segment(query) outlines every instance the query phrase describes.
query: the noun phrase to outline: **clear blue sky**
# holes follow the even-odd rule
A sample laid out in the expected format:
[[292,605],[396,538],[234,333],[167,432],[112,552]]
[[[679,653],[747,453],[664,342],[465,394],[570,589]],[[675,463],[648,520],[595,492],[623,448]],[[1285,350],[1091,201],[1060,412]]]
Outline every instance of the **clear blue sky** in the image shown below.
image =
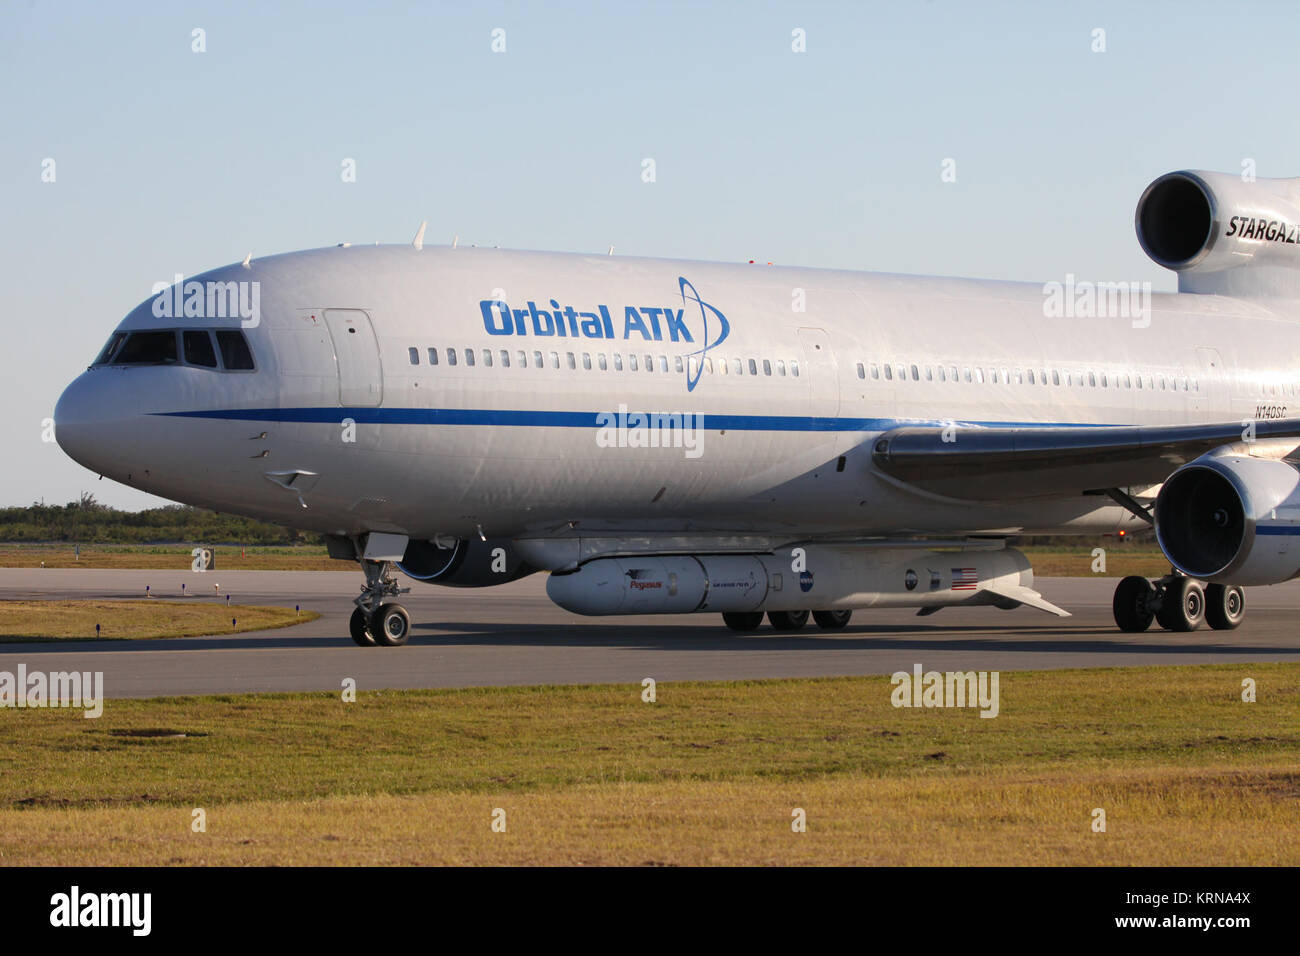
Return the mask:
[[[524,248],[682,257],[1045,281],[1065,276],[1174,282],[1141,254],[1132,231],[1133,207],[1146,182],[1178,167],[1238,171],[1252,157],[1261,176],[1300,176],[1300,125],[1295,118],[1297,7],[1290,3],[972,3],[951,1],[883,3],[42,3],[4,0],[0,4],[0,269],[7,312],[0,370],[6,413],[0,420],[0,504],[67,501],[88,489],[106,502],[134,509],[157,501],[86,473],[40,436],[61,389],[89,362],[117,321],[161,280],[253,256],[349,241],[404,242],[428,218],[428,239]],[[357,161],[357,183],[340,181],[345,157]],[[941,183],[941,162],[955,159],[957,182]],[[807,52],[791,52],[793,29],[806,30]],[[505,29],[506,53],[491,52],[493,28]],[[206,30],[206,53],[190,50],[195,27]],[[56,160],[56,183],[40,181],[46,157]],[[656,160],[656,183],[640,179],[645,157]],[[1091,52],[1097,27],[1105,29],[1106,53]]]

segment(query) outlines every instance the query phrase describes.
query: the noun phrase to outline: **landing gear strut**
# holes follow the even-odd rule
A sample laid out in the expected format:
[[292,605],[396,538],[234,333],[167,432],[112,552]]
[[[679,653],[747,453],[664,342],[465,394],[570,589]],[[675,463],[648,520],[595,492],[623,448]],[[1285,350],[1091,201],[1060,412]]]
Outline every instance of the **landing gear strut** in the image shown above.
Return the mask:
[[401,646],[409,640],[411,627],[409,613],[398,603],[384,603],[384,600],[408,592],[411,588],[400,588],[393,576],[391,562],[361,559],[361,566],[367,580],[355,602],[356,608],[351,617],[349,626],[352,639],[360,646]]
[[1244,591],[1239,587],[1213,584],[1207,585],[1176,572],[1153,582],[1138,576],[1132,576],[1122,579],[1116,589],[1113,600],[1113,613],[1117,625],[1125,632],[1146,632],[1154,619],[1166,630],[1177,632],[1193,632],[1205,621],[1214,629],[1233,629],[1241,623],[1245,612]]

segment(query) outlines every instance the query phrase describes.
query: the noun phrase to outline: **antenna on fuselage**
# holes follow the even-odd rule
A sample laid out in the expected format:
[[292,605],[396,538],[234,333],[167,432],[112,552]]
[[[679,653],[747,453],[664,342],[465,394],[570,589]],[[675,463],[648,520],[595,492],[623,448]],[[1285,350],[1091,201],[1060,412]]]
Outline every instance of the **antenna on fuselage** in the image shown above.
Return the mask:
[[412,242],[413,247],[417,250],[422,250],[424,237],[427,226],[427,220],[421,223],[417,232]]
[[607,255],[612,256],[614,252],[614,245],[610,245],[608,251]]
[[458,247],[458,243],[459,239],[458,234],[453,237],[452,249],[456,249]]
[[249,252],[242,261],[241,265],[246,269],[251,269],[251,252]]

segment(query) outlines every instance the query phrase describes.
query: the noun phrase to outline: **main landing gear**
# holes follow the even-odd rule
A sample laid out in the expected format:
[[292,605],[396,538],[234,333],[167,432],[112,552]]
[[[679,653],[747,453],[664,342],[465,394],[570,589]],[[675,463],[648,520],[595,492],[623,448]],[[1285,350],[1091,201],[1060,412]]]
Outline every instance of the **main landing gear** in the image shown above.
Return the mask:
[[1113,612],[1116,623],[1123,632],[1145,632],[1154,620],[1167,630],[1178,632],[1193,632],[1205,621],[1214,629],[1227,630],[1236,628],[1244,618],[1245,610],[1244,592],[1240,587],[1204,583],[1178,574],[1172,574],[1153,582],[1139,576],[1129,576],[1120,581],[1113,598]]
[[357,606],[350,619],[350,633],[355,643],[362,647],[385,646],[399,646],[408,642],[411,629],[410,614],[398,603],[383,603],[385,598],[395,597],[411,589],[399,587],[393,575],[391,562],[364,560],[360,562],[367,580],[355,602]]
[[[811,614],[807,609],[799,611],[773,611],[767,612],[768,619],[773,628],[779,631],[796,631],[805,626]],[[762,624],[763,612],[724,612],[722,616],[725,624],[734,631],[754,631]],[[834,610],[832,611],[812,611],[811,616],[818,628],[829,630],[842,629],[848,624],[852,614],[852,610]]]

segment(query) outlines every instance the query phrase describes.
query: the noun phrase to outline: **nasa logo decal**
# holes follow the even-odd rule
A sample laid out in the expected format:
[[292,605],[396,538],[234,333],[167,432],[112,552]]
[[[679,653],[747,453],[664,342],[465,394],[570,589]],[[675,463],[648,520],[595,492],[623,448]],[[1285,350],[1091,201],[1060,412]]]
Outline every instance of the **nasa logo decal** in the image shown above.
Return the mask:
[[807,592],[812,589],[814,581],[812,572],[805,570],[799,574],[799,585],[802,591]]

